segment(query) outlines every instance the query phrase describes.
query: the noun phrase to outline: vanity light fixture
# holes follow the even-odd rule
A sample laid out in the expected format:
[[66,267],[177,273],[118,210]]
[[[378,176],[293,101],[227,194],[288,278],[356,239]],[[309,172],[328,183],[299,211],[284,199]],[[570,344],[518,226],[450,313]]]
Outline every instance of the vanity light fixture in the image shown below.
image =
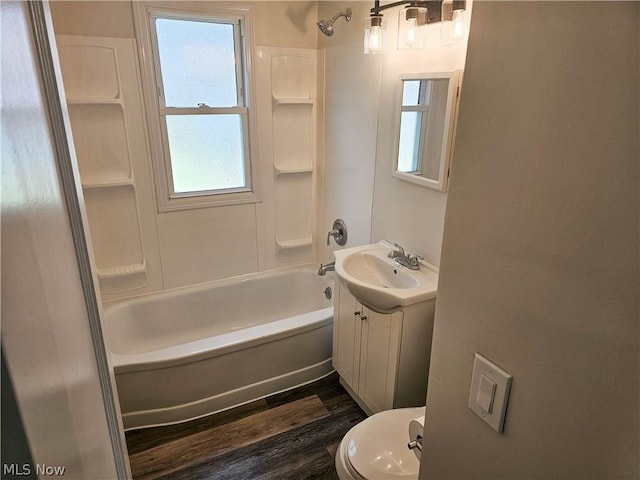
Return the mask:
[[387,25],[386,20],[381,12],[387,9],[400,6],[404,6],[398,14],[398,28],[397,49],[425,49],[425,28],[428,23],[443,22],[443,33],[445,28],[451,33],[445,36],[450,37],[446,43],[444,33],[442,44],[451,43],[464,38],[466,32],[466,25],[464,16],[465,0],[440,0],[418,1],[410,0],[398,1],[384,5],[380,5],[380,1],[376,0],[370,11],[370,16],[365,20],[364,49],[364,54],[380,54],[386,52],[387,34]]

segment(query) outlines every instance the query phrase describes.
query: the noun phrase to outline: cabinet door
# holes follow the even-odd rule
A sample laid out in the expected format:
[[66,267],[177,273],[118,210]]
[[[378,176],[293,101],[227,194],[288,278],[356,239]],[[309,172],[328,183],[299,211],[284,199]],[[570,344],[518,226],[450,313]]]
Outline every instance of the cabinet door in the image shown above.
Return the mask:
[[391,314],[383,314],[364,308],[362,320],[361,359],[358,392],[367,407],[374,413],[393,408],[401,329],[402,329],[402,312]]
[[334,367],[338,372],[344,381],[356,392],[359,378],[361,333],[360,316],[361,306],[344,286],[340,284],[334,315],[334,342],[333,363]]

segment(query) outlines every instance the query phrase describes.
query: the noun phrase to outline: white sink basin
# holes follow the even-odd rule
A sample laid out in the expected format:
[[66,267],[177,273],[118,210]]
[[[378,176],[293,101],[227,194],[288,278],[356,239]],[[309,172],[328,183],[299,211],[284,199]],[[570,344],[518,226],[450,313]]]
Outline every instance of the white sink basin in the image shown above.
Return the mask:
[[406,306],[434,298],[437,292],[438,274],[437,268],[421,260],[419,270],[412,270],[398,264],[392,259],[388,258],[388,253],[395,249],[385,241],[375,244],[335,251],[335,269],[338,276],[346,285],[350,292],[365,305],[375,310],[384,312],[392,310],[398,307]]

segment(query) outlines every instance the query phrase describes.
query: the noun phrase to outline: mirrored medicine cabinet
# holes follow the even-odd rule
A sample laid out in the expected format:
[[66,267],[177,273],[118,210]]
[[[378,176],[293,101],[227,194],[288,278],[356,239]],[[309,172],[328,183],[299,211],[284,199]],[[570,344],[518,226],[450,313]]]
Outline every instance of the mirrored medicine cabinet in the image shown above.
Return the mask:
[[458,99],[461,70],[448,72],[409,74],[401,74],[398,89],[396,132],[396,150],[394,172],[394,177],[441,191],[447,190],[454,129]]

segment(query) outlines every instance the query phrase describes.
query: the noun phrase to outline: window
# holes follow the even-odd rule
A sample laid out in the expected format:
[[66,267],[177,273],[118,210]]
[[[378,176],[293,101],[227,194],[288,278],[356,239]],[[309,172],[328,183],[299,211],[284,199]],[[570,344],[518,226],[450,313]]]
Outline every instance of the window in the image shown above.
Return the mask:
[[246,11],[206,6],[206,10],[188,11],[161,8],[145,5],[136,7],[136,23],[142,17],[147,27],[143,48],[145,87],[151,95],[146,95],[159,209],[162,211],[258,201],[255,168],[252,160],[250,134],[253,130],[249,106],[250,81],[247,58],[249,52],[246,31]]
[[425,84],[418,80],[405,80],[402,98],[402,109],[401,116],[398,161],[397,171],[415,173],[419,171],[421,167],[421,135],[423,114],[428,110],[428,102],[429,96],[426,91],[430,84]]
[[400,75],[397,126],[397,145],[394,177],[433,188],[442,191],[446,191],[452,146],[459,81],[459,71]]

